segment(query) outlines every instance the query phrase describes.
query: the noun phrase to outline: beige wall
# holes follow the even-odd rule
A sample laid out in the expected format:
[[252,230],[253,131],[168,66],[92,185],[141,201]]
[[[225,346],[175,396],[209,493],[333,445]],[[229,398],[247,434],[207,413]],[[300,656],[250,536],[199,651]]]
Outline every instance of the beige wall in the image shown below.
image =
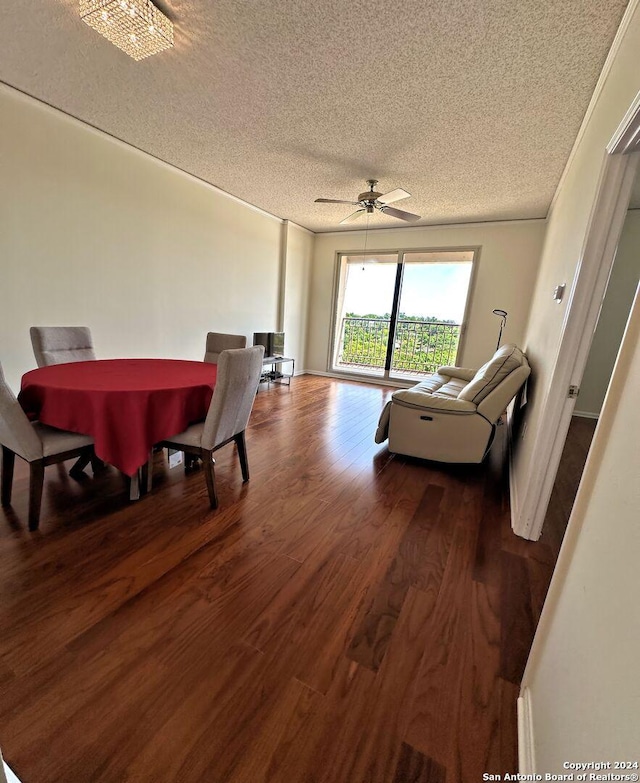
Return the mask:
[[640,389],[640,298],[638,294],[602,412],[523,680],[523,694],[530,707],[535,769],[538,773],[563,773],[563,761],[637,761],[640,747],[640,678],[638,674],[638,651],[640,647],[640,604],[638,600],[638,556],[640,549],[638,458],[638,433],[640,429],[640,408],[633,390]]
[[580,391],[575,410],[576,414],[599,415],[607,388],[640,275],[640,210],[630,210],[627,215],[619,242],[614,263],[582,381],[580,385]]
[[309,287],[315,235],[293,223],[286,222],[286,249],[284,267],[284,291],[282,327],[285,333],[285,354],[296,359],[296,374],[302,373],[306,368],[306,349]]
[[0,87],[0,261],[2,272],[0,295],[0,355],[9,383],[17,390],[22,373],[35,366],[28,332],[30,325],[90,325],[99,357],[136,356],[202,359],[206,332],[210,330],[244,333],[251,339],[253,331],[277,327],[282,221],[257,211],[184,174],[8,88]]
[[548,227],[524,346],[532,366],[532,381],[526,415],[526,427],[520,430],[522,439],[516,444],[512,473],[512,497],[518,505],[527,494],[529,482],[533,474],[536,437],[544,417],[546,399],[551,385],[565,317],[568,295],[560,305],[551,300],[555,285],[565,283],[570,292],[581,257],[591,212],[594,203],[606,147],[640,89],[640,71],[637,54],[640,49],[640,12],[636,3],[603,87],[576,146],[548,219]]
[[[369,231],[367,242],[368,250],[480,247],[480,253],[476,273],[466,336],[459,362],[462,366],[478,367],[488,359],[495,349],[500,320],[491,313],[494,308],[503,308],[510,314],[502,342],[522,343],[530,302],[530,293],[533,289],[545,230],[545,221],[532,220],[511,222]],[[309,333],[307,347],[307,368],[312,371],[327,372],[337,252],[362,251],[364,244],[364,231],[338,234],[320,234],[316,236],[310,295]]]

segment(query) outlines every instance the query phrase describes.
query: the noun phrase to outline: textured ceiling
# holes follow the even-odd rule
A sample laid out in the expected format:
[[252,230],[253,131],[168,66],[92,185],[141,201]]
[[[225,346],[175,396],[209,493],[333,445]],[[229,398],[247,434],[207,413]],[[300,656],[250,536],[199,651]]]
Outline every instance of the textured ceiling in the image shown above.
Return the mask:
[[[0,30],[0,79],[50,104],[282,218],[287,218],[316,231],[335,230],[350,206],[313,204],[317,196],[351,199],[364,189],[367,177],[378,178],[381,193],[401,186],[414,196],[393,206],[420,214],[424,224],[545,217],[624,9],[624,0],[448,0],[409,0],[401,4],[370,0],[360,4],[325,0],[173,0],[157,4],[175,21],[175,49],[136,63],[80,21],[76,0],[3,0]],[[389,216],[376,215],[371,225],[406,226]]]

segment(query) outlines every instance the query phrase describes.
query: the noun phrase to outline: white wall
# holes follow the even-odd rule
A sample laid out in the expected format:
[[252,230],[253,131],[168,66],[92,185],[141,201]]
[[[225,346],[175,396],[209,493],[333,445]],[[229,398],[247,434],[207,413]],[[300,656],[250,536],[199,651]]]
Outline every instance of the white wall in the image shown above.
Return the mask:
[[614,364],[640,275],[640,210],[630,210],[627,215],[619,242],[614,264],[598,321],[576,404],[575,413],[597,416],[600,412]]
[[536,436],[545,417],[545,404],[553,379],[568,297],[559,305],[552,300],[552,292],[556,285],[565,283],[570,291],[581,257],[607,146],[640,88],[640,69],[637,64],[640,47],[640,13],[637,2],[632,2],[622,24],[628,24],[621,38],[602,88],[584,126],[556,195],[548,220],[548,227],[524,346],[532,367],[532,377],[526,415],[526,427],[520,430],[522,439],[515,446],[511,478],[516,520],[535,468],[543,463],[536,449]]
[[302,373],[306,368],[306,349],[309,287],[315,235],[307,230],[287,221],[285,225],[286,237],[286,249],[284,265],[284,292],[282,328],[285,333],[285,354],[296,359],[296,374]]
[[0,783],[20,783],[20,782],[11,769],[7,766],[6,762],[3,761],[1,751],[0,754]]
[[[367,250],[413,249],[481,247],[477,268],[465,341],[458,363],[464,366],[477,367],[484,363],[494,352],[500,320],[491,313],[494,308],[506,309],[509,315],[502,341],[522,344],[530,303],[530,293],[534,288],[546,223],[542,220],[378,230],[368,232]],[[316,235],[310,295],[309,333],[307,348],[307,368],[312,371],[327,372],[337,252],[362,251],[364,246],[364,231],[325,234]]]
[[[0,295],[0,357],[9,383],[17,391],[22,374],[35,366],[29,336],[30,325],[89,325],[99,357],[138,356],[202,359],[206,332],[210,330],[247,334],[251,341],[253,330],[277,328],[282,222],[243,204],[194,179],[9,88],[0,86],[0,262],[2,271]],[[303,344],[304,332],[289,337]],[[301,325],[293,319],[291,329]]]
[[636,390],[640,389],[640,293],[635,303],[580,486],[524,676],[522,692],[530,707],[535,769],[538,773],[563,773],[563,761],[637,761],[640,748],[640,678],[638,674],[638,651],[640,647],[640,603],[638,599],[638,562],[640,554],[640,494],[638,444],[640,416]]

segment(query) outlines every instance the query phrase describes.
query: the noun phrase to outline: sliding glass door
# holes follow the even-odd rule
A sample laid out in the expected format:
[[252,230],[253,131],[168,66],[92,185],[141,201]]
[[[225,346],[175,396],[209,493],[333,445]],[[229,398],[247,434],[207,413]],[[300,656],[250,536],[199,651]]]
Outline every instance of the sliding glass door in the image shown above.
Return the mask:
[[457,251],[402,251],[380,254],[342,254],[339,258],[338,279],[331,369],[338,372],[385,378],[418,378],[432,372],[443,364],[455,364],[463,332],[474,257],[474,250]]
[[337,309],[340,314],[336,321],[332,369],[380,377],[384,378],[398,264],[398,253],[371,255],[343,255],[341,259]]

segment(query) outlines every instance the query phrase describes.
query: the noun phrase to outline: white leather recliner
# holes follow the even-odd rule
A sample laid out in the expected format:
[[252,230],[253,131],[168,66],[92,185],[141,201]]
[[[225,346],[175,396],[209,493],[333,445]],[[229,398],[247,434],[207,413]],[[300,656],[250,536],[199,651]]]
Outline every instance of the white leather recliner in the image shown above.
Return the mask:
[[388,439],[391,452],[437,461],[456,463],[480,463],[491,446],[495,432],[496,422],[529,376],[530,368],[526,357],[515,344],[508,344],[501,347],[487,363],[477,370],[445,366],[412,388],[395,391],[382,412],[375,438],[378,444]]

